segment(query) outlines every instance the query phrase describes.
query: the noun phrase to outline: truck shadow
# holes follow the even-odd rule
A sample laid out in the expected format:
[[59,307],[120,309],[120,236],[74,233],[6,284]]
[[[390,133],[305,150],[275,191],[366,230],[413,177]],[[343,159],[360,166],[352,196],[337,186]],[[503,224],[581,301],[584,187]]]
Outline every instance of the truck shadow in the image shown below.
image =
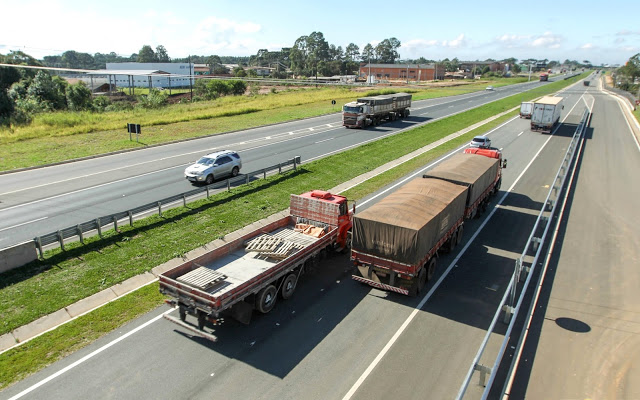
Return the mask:
[[283,379],[328,336],[343,320],[367,295],[369,288],[358,285],[351,278],[351,265],[348,254],[331,254],[315,268],[305,273],[300,279],[293,297],[289,300],[279,299],[274,309],[268,314],[260,314],[254,311],[250,325],[244,325],[228,317],[221,326],[206,325],[206,331],[212,331],[218,340],[214,342],[184,332],[175,327],[175,332],[199,343],[204,347],[230,358],[241,362]]

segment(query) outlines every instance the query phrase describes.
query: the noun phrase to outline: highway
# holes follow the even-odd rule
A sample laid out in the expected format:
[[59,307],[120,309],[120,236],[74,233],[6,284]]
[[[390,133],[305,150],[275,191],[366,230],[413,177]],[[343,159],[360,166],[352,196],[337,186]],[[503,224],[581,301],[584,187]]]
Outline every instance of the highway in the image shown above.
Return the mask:
[[298,156],[305,162],[321,157],[422,124],[545,84],[545,82],[532,82],[502,87],[495,90],[414,102],[409,118],[362,130],[342,128],[340,113],[336,114],[208,137],[65,164],[0,175],[0,249],[103,216],[124,211],[193,189],[192,185],[184,179],[183,169],[202,155],[215,150],[230,149],[238,151],[243,161],[243,171],[247,172],[261,169]]
[[[500,192],[485,215],[466,223],[464,241],[456,252],[438,258],[438,270],[424,297],[410,298],[373,289],[350,280],[351,268],[347,255],[334,255],[302,279],[291,301],[280,302],[269,315],[256,315],[248,327],[231,320],[214,329],[219,341],[214,343],[192,335],[160,317],[169,310],[162,307],[132,322],[61,361],[1,392],[0,397],[71,399],[91,398],[298,399],[438,399],[455,397],[513,271],[515,258],[520,254],[566,150],[566,146],[586,106],[595,106],[573,199],[550,266],[556,270],[545,316],[540,319],[539,341],[532,343],[535,361],[527,374],[516,376],[512,398],[606,397],[596,390],[603,368],[619,382],[630,382],[633,370],[623,354],[638,354],[638,279],[636,271],[640,234],[633,206],[639,188],[635,174],[640,163],[640,153],[623,121],[617,103],[592,87],[577,86],[566,90],[562,124],[552,135],[530,132],[527,120],[515,118],[488,133],[495,147],[501,148],[509,161]],[[588,333],[559,328],[558,316],[573,318],[591,326]],[[404,182],[399,181],[359,203],[360,210],[366,208]],[[479,398],[480,388],[471,386],[467,398]],[[614,352],[606,352],[612,343],[621,343]],[[605,191],[596,185],[604,179],[608,182]],[[583,387],[594,387],[593,391],[578,392]]]

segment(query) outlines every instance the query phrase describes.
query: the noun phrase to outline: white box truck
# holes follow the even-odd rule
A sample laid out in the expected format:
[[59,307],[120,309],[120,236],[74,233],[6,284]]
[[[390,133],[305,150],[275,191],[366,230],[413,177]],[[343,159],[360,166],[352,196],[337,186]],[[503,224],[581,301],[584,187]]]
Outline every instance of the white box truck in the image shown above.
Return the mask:
[[532,115],[531,118],[531,130],[551,133],[553,129],[559,121],[561,113],[561,111],[564,107],[562,103],[563,99],[562,97],[556,97],[546,96],[534,102]]

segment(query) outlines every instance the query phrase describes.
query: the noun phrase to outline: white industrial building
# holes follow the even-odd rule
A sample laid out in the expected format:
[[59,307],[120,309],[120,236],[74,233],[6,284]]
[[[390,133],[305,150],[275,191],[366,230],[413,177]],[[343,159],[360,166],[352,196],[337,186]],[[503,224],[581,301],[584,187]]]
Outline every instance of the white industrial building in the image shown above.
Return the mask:
[[144,87],[163,88],[188,87],[190,84],[190,78],[193,74],[194,68],[194,63],[145,63],[129,62],[127,63],[106,63],[106,70],[97,71],[92,74],[96,75],[101,74],[108,75],[110,83],[118,87]]

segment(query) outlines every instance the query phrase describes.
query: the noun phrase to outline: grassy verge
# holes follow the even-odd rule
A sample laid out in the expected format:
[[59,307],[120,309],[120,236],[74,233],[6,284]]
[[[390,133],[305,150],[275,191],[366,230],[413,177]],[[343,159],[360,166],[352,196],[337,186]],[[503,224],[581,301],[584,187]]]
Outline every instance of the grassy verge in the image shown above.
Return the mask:
[[[517,95],[431,124],[304,165],[298,171],[260,181],[191,204],[186,208],[178,208],[164,212],[164,218],[155,216],[139,221],[132,227],[123,227],[120,233],[109,231],[102,240],[95,238],[87,240],[87,245],[71,244],[66,252],[55,250],[46,253],[46,259],[0,275],[0,334],[8,332],[20,326],[133,276],[146,271],[203,244],[286,208],[290,193],[299,193],[312,189],[327,189],[404,155],[451,133],[518,105],[523,95]],[[79,348],[123,323],[149,311],[160,303],[160,298],[153,298],[128,313],[122,311],[93,317],[99,322],[85,321],[58,335],[58,329],[25,345],[0,355],[0,372],[8,365],[17,365],[0,377],[0,385],[7,385],[18,380]],[[350,198],[358,199],[368,194],[469,140],[472,136],[496,126],[511,116],[504,116],[362,184],[346,193]],[[528,99],[559,90],[574,81],[546,85],[530,93]],[[56,350],[53,357],[44,357],[42,353],[47,341],[51,342],[48,347]],[[121,299],[108,305],[128,309],[128,305]],[[105,326],[95,337],[94,325]],[[76,343],[77,337],[90,339]]]
[[[355,92],[347,89],[325,88],[321,89],[307,88],[251,97],[226,97],[213,101],[172,105],[160,110],[138,110],[104,113],[100,114],[85,112],[76,113],[62,112],[38,115],[30,126],[17,128],[12,131],[0,128],[0,171],[46,164],[115,151],[132,149],[197,137],[338,112],[341,104],[361,96],[386,91],[382,89],[366,92]],[[476,82],[466,85],[450,87],[407,89],[413,93],[416,100],[463,94],[484,89],[486,82]],[[140,142],[130,141],[125,125],[130,122],[140,123],[143,128]],[[508,78],[499,84],[515,83],[522,80],[517,78]],[[331,106],[331,100],[337,100],[336,106]]]

